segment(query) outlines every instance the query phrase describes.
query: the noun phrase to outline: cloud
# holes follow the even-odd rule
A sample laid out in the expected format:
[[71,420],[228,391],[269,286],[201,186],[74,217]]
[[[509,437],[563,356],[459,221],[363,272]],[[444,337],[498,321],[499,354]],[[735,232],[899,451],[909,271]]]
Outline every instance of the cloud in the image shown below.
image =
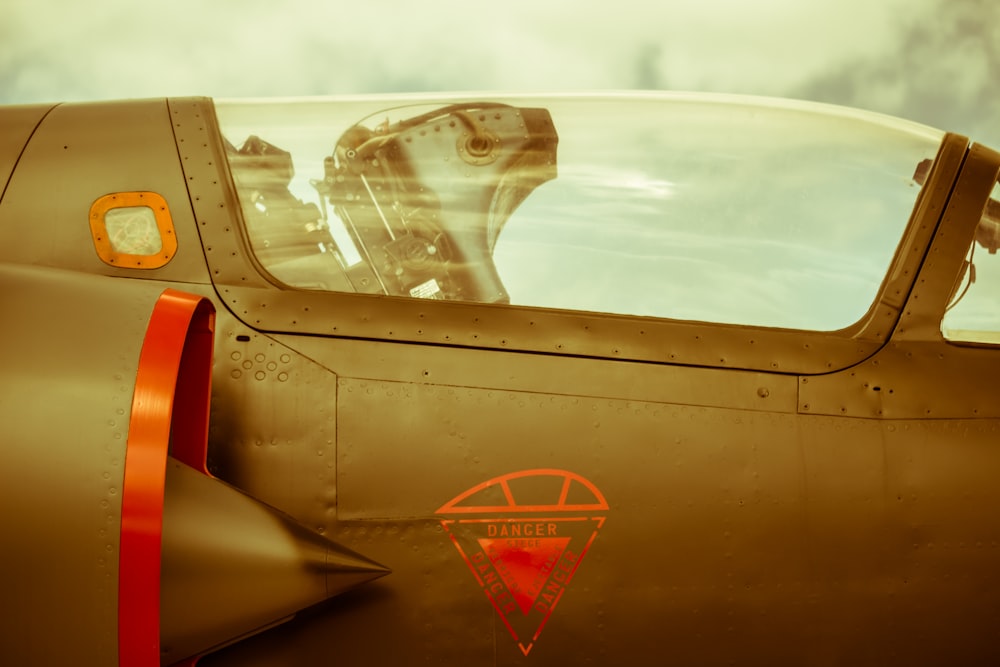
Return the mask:
[[989,74],[997,72],[997,42],[993,37],[1000,5],[990,0],[819,0],[807,3],[790,0],[675,0],[671,2],[571,0],[508,0],[500,4],[450,0],[404,3],[387,0],[268,1],[260,0],[176,0],[172,3],[137,3],[130,0],[4,0],[0,14],[0,102],[11,103],[171,95],[286,96],[453,90],[554,90],[639,88],[727,92],[799,97],[870,108],[972,133],[992,132],[1000,97]]
[[857,106],[911,119],[944,129],[968,134],[975,139],[1000,147],[1000,89],[997,78],[1000,67],[1000,44],[996,32],[1000,19],[1000,4],[990,0],[938,0],[921,12],[901,17],[902,27],[878,57],[850,59],[825,68],[791,90],[791,95],[851,106]]

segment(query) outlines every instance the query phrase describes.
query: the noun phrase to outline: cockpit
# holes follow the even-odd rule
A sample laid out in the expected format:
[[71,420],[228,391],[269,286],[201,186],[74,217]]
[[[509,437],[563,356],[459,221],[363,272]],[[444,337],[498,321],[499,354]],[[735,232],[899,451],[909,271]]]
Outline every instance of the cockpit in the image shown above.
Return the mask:
[[[323,177],[310,181],[320,205],[300,200],[288,189],[295,172],[291,153],[253,134],[238,149],[229,144],[229,158],[237,175],[249,234],[255,255],[275,277],[289,285],[354,292],[492,303],[509,303],[509,296],[492,258],[497,240],[509,216],[537,186],[555,177],[557,138],[550,115],[544,108],[519,108],[499,103],[456,103],[398,120],[367,119],[346,129],[323,161]],[[336,225],[341,241],[336,240],[331,225]]]
[[944,135],[936,129],[871,113],[810,103],[721,96],[649,94],[468,98],[353,98],[267,102],[216,102],[216,109],[243,212],[245,236],[261,266],[280,287],[422,299],[433,299],[819,331],[843,330],[866,316],[887,276],[922,187],[921,169],[929,168]]

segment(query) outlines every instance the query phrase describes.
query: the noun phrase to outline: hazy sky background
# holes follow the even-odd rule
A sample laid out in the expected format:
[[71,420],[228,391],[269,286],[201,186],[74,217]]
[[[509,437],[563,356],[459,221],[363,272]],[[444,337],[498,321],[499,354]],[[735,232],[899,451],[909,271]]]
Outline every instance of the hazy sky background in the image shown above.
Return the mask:
[[0,6],[0,104],[174,95],[245,96],[290,96],[412,91],[654,89],[730,92],[802,98],[860,107],[908,118],[1000,146],[1000,1],[987,0],[690,0],[651,2],[647,0],[507,0],[489,3],[472,0],[388,1],[177,0],[152,4],[131,0],[4,0]]

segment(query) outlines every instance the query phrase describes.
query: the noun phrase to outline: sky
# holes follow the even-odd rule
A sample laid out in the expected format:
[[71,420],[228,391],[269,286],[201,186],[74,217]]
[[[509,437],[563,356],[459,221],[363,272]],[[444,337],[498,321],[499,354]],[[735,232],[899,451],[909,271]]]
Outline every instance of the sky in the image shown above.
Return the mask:
[[177,0],[154,2],[139,0],[0,0],[0,104],[12,104],[197,95],[219,98],[331,96],[376,93],[471,91],[543,92],[621,90],[653,90],[732,93],[818,101],[874,111],[959,133],[1000,150],[1000,0],[506,0],[490,3],[477,0]]
[[469,0],[375,0],[310,2],[303,0],[178,0],[150,3],[139,0],[4,0],[0,8],[0,104],[190,95],[221,97],[309,96],[422,91],[557,91],[643,89],[722,92],[797,98],[858,107],[911,119],[1000,147],[1000,4],[994,0],[709,0],[506,0],[500,4]]

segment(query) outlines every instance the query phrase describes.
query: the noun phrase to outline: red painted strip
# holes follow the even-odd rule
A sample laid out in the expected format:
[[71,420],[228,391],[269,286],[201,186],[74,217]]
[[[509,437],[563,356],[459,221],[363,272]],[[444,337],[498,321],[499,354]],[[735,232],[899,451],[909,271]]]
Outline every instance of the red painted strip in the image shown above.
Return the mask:
[[501,480],[500,484],[504,495],[508,505],[512,507],[516,505],[516,503],[513,497],[512,493],[506,480]]
[[[190,360],[190,364],[204,363],[206,358],[201,346],[211,345],[211,338],[198,333],[214,329],[214,312],[210,303],[201,297],[167,289],[159,298],[153,309],[140,355],[133,398],[126,450],[122,496],[119,571],[119,666],[124,667],[147,667],[159,664],[160,551],[165,467],[172,426],[176,438],[189,439],[201,433],[201,419],[206,426],[202,439],[207,435],[207,402],[204,415],[183,415],[181,410],[175,411],[175,394],[184,395],[190,390],[207,397],[206,389],[189,387],[181,383],[181,377],[198,378],[201,374],[182,367],[182,360]],[[207,357],[210,370],[211,354],[210,348]],[[207,445],[191,446],[196,451]]]
[[214,343],[214,309],[208,300],[202,300],[197,306],[189,328],[177,377],[177,389],[174,401],[174,410],[171,423],[171,435],[170,456],[207,475],[207,451],[210,405],[212,362]]
[[[609,509],[606,499],[593,483],[579,475],[568,471],[555,469],[532,469],[499,476],[477,485],[457,496],[437,510],[437,514],[465,514],[491,512],[536,512],[559,511],[601,511]],[[508,482],[519,478],[541,476],[563,478],[560,494],[555,503],[547,504],[525,505],[517,504],[511,492]],[[461,504],[485,489],[499,483],[509,505],[474,506]],[[595,502],[566,504],[570,483],[574,481],[584,486],[592,495]]]
[[564,480],[562,488],[560,494],[558,502],[558,506],[565,506],[572,480],[568,475]]

